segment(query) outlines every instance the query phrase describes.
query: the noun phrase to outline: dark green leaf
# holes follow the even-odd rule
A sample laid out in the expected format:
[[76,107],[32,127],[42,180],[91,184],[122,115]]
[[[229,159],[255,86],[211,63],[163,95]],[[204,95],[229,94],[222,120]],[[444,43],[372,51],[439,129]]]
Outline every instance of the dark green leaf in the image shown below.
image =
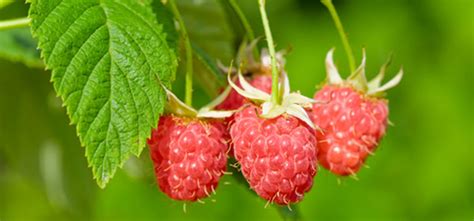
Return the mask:
[[163,30],[166,34],[166,39],[170,48],[176,52],[174,53],[178,53],[179,41],[179,36],[175,26],[175,24],[172,12],[160,1],[162,0],[153,0],[152,6],[155,14],[159,23],[163,25]]
[[216,60],[212,58],[203,50],[193,43],[193,49],[196,59],[195,66],[198,71],[196,74],[198,76],[197,81],[202,87],[207,94],[212,96],[212,97],[216,96],[225,85],[226,78],[225,78],[223,73],[217,68]]
[[179,0],[178,3],[179,8],[182,13],[185,24],[191,40],[193,44],[194,56],[196,58],[194,62],[195,68],[194,74],[197,80],[196,81],[206,93],[212,97],[216,96],[225,84],[225,79],[216,66],[217,60],[227,65],[234,55],[234,45],[235,37],[229,22],[226,12],[218,0],[207,0],[197,1]]
[[234,36],[224,9],[218,0],[203,0],[199,1],[179,0],[178,5],[182,15],[191,40],[212,57],[220,60],[223,62],[228,62],[234,56]]
[[163,109],[166,97],[162,85],[169,86],[174,77],[177,62],[174,52],[169,48],[161,27],[157,22],[149,1],[121,0],[37,0],[32,3],[30,10],[33,34],[38,38],[43,57],[48,69],[52,69],[52,79],[56,92],[62,98],[72,123],[77,125],[77,131],[82,145],[86,147],[86,156],[100,187],[104,187],[115,172],[117,167],[122,166],[131,154],[139,155],[145,144]]

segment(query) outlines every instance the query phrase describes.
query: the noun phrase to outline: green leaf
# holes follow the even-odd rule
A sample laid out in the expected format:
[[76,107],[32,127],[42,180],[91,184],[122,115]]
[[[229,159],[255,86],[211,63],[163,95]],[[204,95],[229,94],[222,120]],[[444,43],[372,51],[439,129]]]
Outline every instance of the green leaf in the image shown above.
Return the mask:
[[183,0],[179,0],[178,5],[184,20],[191,41],[201,48],[212,57],[220,60],[223,62],[227,62],[234,57],[234,44],[235,37],[232,31],[226,12],[218,0],[203,0],[197,1]]
[[40,60],[40,55],[39,50],[36,49],[36,41],[32,37],[29,28],[23,28],[19,29],[15,29],[0,31],[0,57],[8,60],[16,62],[18,61],[23,63],[30,67],[45,67],[41,59]]
[[216,63],[219,59],[223,64],[228,64],[234,55],[235,37],[225,10],[219,0],[202,0],[198,1],[178,0],[178,6],[182,14],[189,35],[193,45],[194,57],[194,73],[196,81],[209,97],[215,97],[222,89],[226,84],[225,76],[216,68]]
[[178,52],[179,47],[178,43],[179,39],[179,35],[176,29],[173,15],[169,8],[162,4],[161,0],[153,0],[152,6],[155,14],[161,25],[162,23],[163,27],[163,30],[166,34],[167,35],[166,39],[170,48],[177,54]]
[[116,171],[132,154],[139,155],[151,133],[151,129],[157,125],[158,118],[163,111],[166,95],[162,85],[169,87],[174,77],[177,64],[176,56],[167,44],[166,37],[151,8],[150,1],[122,0],[35,0],[30,7],[30,14],[34,36],[38,38],[43,57],[48,69],[52,69],[52,81],[57,94],[62,98],[72,123],[77,125],[76,129],[82,145],[86,147],[86,156],[99,186],[103,188]]
[[205,92],[209,95],[213,97],[217,96],[226,85],[226,79],[223,74],[218,68],[215,60],[213,59],[205,52],[195,44],[193,44],[193,51],[196,59],[195,62],[195,66],[197,70],[195,74],[197,77],[197,81],[202,87]]

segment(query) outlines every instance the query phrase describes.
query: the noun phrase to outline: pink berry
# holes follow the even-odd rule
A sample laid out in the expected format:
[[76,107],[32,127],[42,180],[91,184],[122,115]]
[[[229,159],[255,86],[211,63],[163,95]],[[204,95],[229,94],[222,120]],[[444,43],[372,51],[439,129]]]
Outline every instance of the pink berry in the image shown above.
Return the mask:
[[305,193],[309,191],[313,184],[313,179],[317,172],[316,151],[316,139],[312,129],[302,121],[296,118],[285,114],[273,119],[265,119],[258,116],[261,111],[259,107],[252,105],[235,114],[233,123],[231,124],[230,133],[233,143],[235,157],[240,164],[242,172],[253,190],[261,197],[266,200],[282,205],[299,202],[303,199]]
[[314,98],[320,102],[313,105],[313,122],[323,130],[317,131],[318,149],[318,159],[322,166],[328,169],[335,174],[344,176],[357,173],[369,154],[373,153],[382,137],[384,136],[387,124],[388,110],[387,100],[368,96],[348,86],[339,86],[327,85],[315,94]]
[[218,182],[226,169],[227,157],[226,158],[227,147],[227,143],[224,138],[225,128],[223,124],[219,122],[213,122],[169,115],[161,116],[157,129],[153,130],[151,138],[147,141],[150,147],[150,152],[154,165],[155,173],[160,189],[171,198],[176,200],[193,201],[207,197],[217,189]]

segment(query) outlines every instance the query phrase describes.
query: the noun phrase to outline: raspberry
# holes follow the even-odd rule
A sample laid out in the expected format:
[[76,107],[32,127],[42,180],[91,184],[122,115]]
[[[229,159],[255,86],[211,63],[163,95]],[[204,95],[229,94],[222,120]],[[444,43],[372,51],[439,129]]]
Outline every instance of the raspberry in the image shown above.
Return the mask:
[[343,87],[326,85],[323,89],[316,93],[315,99],[322,102],[313,105],[313,120],[323,131],[317,131],[318,146],[319,150],[318,155],[318,159],[322,166],[339,175],[348,175],[356,173],[363,164],[369,154],[373,153],[384,134],[387,124],[388,111],[387,102],[382,99],[377,99],[366,96],[350,87]]
[[225,132],[225,128],[223,124],[219,122],[207,121],[169,115],[161,116],[157,129],[153,130],[151,138],[148,141],[150,148],[151,157],[154,163],[155,173],[160,189],[171,198],[176,200],[195,201],[206,197],[216,189],[219,180],[226,168],[227,159],[226,156],[227,146],[226,141],[222,138]]
[[[249,101],[244,97],[238,93],[233,89],[232,89],[226,99],[220,104],[216,108],[216,110],[235,110],[241,107]],[[271,85],[272,83],[271,76],[267,74],[257,74],[252,77],[250,84],[258,89],[271,94]],[[224,125],[229,129],[230,124],[234,119],[234,115],[224,119]],[[223,136],[229,141],[230,136],[228,132]],[[231,149],[228,154],[233,158],[233,151]],[[240,87],[239,81],[234,82]]]
[[358,172],[368,156],[374,152],[385,133],[387,125],[388,111],[388,101],[383,98],[385,91],[395,86],[401,81],[403,74],[402,68],[396,76],[383,85],[381,83],[384,77],[386,69],[390,63],[390,58],[382,67],[378,75],[369,82],[367,80],[365,76],[365,63],[366,59],[364,51],[361,65],[351,75],[348,79],[344,80],[341,77],[333,61],[333,49],[328,52],[326,57],[327,79],[327,83],[321,90],[316,93],[314,97],[319,103],[313,104],[313,122],[322,129],[316,133],[318,141],[318,159],[322,166],[328,169],[335,174],[343,176],[354,175]]
[[285,114],[272,119],[266,119],[259,117],[257,113],[261,113],[261,109],[256,106],[252,105],[235,114],[235,119],[231,126],[230,132],[233,143],[235,157],[240,164],[242,172],[253,190],[261,197],[267,200],[282,205],[299,202],[303,199],[304,194],[310,190],[313,184],[313,178],[316,174],[316,139],[312,129],[302,121],[295,117]]
[[250,84],[256,88],[268,93],[271,93],[272,87],[272,80],[271,75],[265,74],[267,75],[261,74],[257,74],[259,75],[254,75]]

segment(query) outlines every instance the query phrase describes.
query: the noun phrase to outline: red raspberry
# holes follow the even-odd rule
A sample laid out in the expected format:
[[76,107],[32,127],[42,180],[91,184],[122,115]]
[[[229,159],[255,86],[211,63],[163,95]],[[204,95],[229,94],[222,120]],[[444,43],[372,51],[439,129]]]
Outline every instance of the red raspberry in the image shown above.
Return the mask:
[[171,198],[177,200],[195,201],[206,197],[216,189],[219,180],[226,168],[227,158],[226,159],[227,144],[223,137],[225,130],[224,124],[217,122],[213,122],[169,115],[161,117],[158,125],[158,129],[153,130],[151,138],[148,141],[150,148],[151,157],[154,163],[155,172],[160,189]]
[[259,89],[270,94],[272,89],[272,80],[271,75],[267,74],[257,74],[259,75],[254,75],[251,82],[251,85],[258,89]]
[[251,188],[260,196],[265,199],[283,205],[299,202],[303,199],[304,194],[310,190],[313,184],[313,178],[316,173],[316,139],[312,129],[307,124],[295,117],[285,114],[272,119],[268,119],[260,118],[257,113],[262,113],[260,108],[252,105],[235,114],[235,121],[232,123],[230,132],[233,143],[235,157],[241,165],[242,173],[249,183]]
[[[241,107],[249,101],[244,97],[238,93],[233,89],[232,89],[226,99],[220,104],[216,108],[216,110],[235,110]],[[256,88],[268,93],[271,93],[272,80],[270,74],[255,74],[250,82],[250,84]],[[234,119],[233,115],[224,120],[224,124],[227,128]],[[230,139],[230,135],[227,133],[223,136],[228,140]],[[233,158],[233,151],[231,149],[228,154]],[[240,87],[238,79],[235,84]]]
[[382,137],[384,136],[387,124],[388,108],[386,100],[368,96],[348,86],[343,86],[325,85],[323,89],[316,93],[314,99],[322,102],[313,105],[313,122],[323,130],[317,131],[318,149],[318,160],[323,166],[338,175],[344,176],[354,174],[360,169],[369,154],[373,153]]

